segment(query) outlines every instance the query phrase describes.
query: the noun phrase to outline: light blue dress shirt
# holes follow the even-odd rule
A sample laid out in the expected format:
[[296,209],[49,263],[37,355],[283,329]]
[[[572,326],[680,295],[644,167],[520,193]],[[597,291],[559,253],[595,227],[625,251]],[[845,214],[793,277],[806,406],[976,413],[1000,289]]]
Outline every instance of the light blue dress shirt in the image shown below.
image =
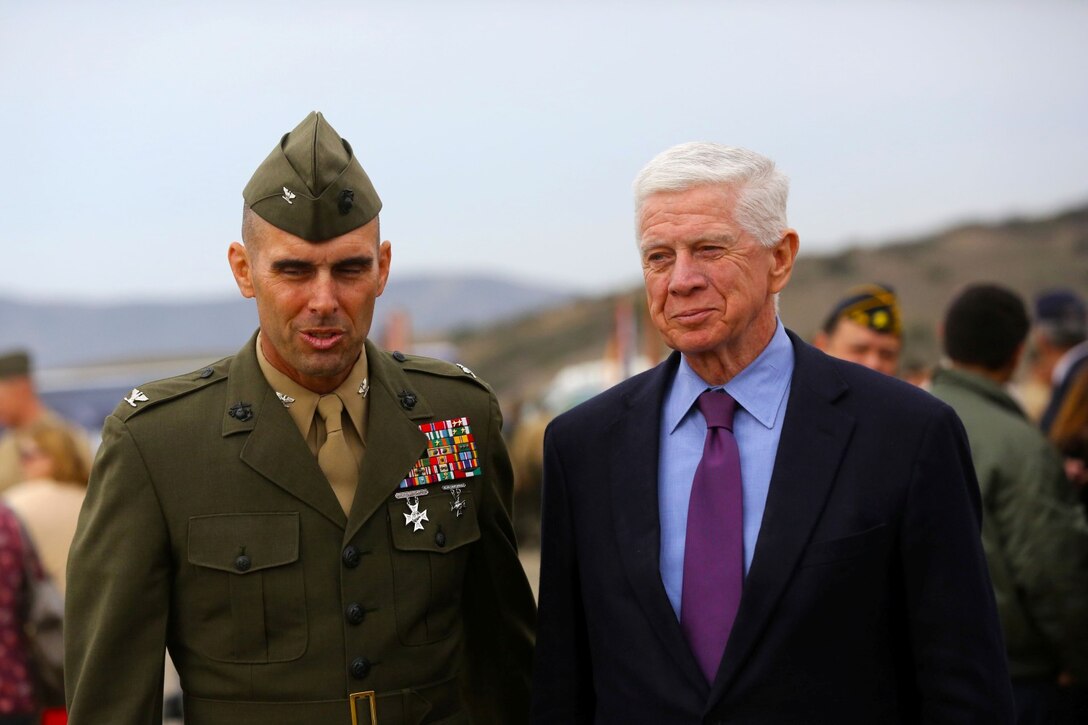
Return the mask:
[[682,357],[674,379],[665,398],[660,432],[659,503],[661,537],[660,572],[667,594],[678,619],[680,615],[688,508],[692,483],[703,449],[706,432],[705,418],[694,404],[700,394],[710,387],[724,388],[739,404],[734,419],[734,434],[739,448],[743,492],[744,559],[746,575],[750,567],[763,515],[785,414],[794,364],[794,349],[779,320],[774,335],[766,348],[749,366],[723,386],[711,386],[701,379]]

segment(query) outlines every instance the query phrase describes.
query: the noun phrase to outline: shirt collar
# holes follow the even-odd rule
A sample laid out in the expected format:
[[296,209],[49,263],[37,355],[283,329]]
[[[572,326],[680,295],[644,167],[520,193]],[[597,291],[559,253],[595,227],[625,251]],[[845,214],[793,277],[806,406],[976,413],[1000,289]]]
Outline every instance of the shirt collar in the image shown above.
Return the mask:
[[773,429],[782,399],[788,389],[794,366],[793,347],[780,320],[777,320],[775,331],[769,343],[756,359],[724,386],[710,386],[692,369],[682,354],[681,359],[665,404],[663,419],[667,431],[672,434],[692,408],[699,395],[709,387],[722,388],[737,401],[738,405],[766,428]]
[[[261,333],[257,334],[256,349],[258,362],[265,379],[277,394],[293,398],[293,402],[286,406],[290,415],[306,439],[309,435],[320,395],[303,387],[271,364],[264,355],[261,343]],[[368,369],[366,352],[364,348],[348,376],[334,392],[339,395],[354,426],[361,436],[365,429],[366,397],[359,393],[360,387],[367,379]]]

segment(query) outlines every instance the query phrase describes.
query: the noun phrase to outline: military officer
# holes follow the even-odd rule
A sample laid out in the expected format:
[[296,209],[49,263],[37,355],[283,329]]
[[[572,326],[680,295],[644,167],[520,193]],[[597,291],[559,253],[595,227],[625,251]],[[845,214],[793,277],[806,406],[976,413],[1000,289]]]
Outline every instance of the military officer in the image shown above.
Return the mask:
[[519,723],[527,720],[529,672],[535,611],[510,522],[512,479],[496,397],[466,368],[376,348],[367,338],[375,305],[390,272],[390,243],[378,241],[380,200],[352,150],[319,113],[311,113],[276,146],[245,187],[242,242],[230,246],[228,259],[242,296],[255,299],[261,328],[236,354],[195,372],[134,388],[108,419],[71,553],[66,614],[67,685],[71,724],[148,724],[161,722],[162,661],[165,645],[180,673],[187,724]]

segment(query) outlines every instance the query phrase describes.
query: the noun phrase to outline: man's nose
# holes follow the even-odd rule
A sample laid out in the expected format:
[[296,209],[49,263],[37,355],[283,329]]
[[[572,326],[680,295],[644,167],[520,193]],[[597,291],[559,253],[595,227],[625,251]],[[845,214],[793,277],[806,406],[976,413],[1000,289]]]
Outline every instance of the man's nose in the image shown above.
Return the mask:
[[338,306],[335,281],[329,273],[319,273],[312,282],[309,305],[311,311],[321,314],[326,314],[336,311]]
[[669,282],[669,293],[684,295],[705,286],[706,280],[700,265],[696,262],[691,254],[685,253],[679,253],[674,261]]

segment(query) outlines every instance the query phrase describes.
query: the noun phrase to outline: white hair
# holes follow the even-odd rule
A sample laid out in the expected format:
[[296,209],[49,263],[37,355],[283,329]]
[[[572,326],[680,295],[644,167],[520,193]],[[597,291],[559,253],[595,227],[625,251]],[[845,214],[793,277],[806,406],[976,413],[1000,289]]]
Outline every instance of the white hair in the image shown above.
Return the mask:
[[675,192],[708,185],[730,185],[738,191],[734,218],[741,228],[765,246],[774,247],[788,227],[786,212],[789,187],[788,177],[777,171],[772,160],[749,150],[707,142],[690,142],[675,146],[659,154],[640,171],[634,182],[635,202],[636,236],[641,243],[640,215],[644,201],[651,195],[661,192]]

